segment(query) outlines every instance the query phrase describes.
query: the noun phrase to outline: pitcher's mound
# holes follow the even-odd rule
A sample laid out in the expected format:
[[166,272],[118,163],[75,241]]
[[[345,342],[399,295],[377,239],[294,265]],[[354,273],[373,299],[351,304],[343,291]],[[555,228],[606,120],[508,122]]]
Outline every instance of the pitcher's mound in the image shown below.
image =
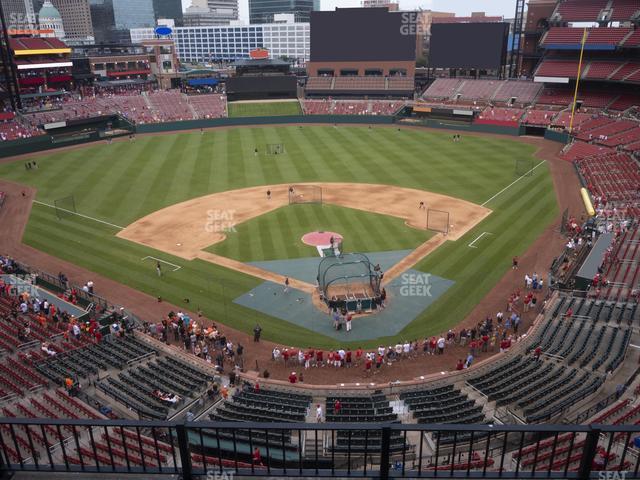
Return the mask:
[[331,243],[331,237],[333,237],[336,244],[340,243],[343,238],[339,233],[333,232],[316,231],[314,232],[310,232],[302,236],[302,242],[308,245],[313,246],[329,246]]

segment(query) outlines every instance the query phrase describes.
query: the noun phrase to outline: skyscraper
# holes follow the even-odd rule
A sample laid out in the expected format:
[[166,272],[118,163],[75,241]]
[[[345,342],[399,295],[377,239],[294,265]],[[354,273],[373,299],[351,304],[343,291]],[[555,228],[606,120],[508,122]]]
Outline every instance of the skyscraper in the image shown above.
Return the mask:
[[96,43],[130,43],[129,29],[133,28],[152,27],[155,25],[155,19],[153,7],[153,0],[90,0],[91,17],[94,33]]
[[2,7],[7,28],[10,30],[17,29],[24,29],[35,28],[36,21],[34,8],[31,0],[0,0]]
[[173,19],[176,26],[183,26],[183,13],[181,0],[153,0],[153,8],[155,19]]
[[269,23],[273,22],[273,15],[281,13],[293,13],[296,22],[310,22],[310,11],[320,10],[320,0],[249,0],[249,11],[250,23],[254,24],[263,23]]
[[[93,29],[89,4],[89,0],[51,0],[52,5],[60,12],[62,20],[66,41],[72,44],[76,41],[92,42],[93,38]],[[39,11],[44,2],[41,0],[34,0],[34,8]]]
[[184,16],[184,26],[190,26],[228,25],[232,21],[238,20],[238,0],[192,0],[191,6],[186,9]]

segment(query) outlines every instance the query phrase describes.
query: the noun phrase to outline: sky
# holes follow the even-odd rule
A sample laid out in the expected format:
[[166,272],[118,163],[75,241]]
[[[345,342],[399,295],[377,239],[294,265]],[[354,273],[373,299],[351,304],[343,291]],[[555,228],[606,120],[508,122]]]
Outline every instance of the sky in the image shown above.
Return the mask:
[[[399,0],[400,8],[404,10],[418,9],[418,8],[449,12],[454,12],[458,16],[469,16],[472,11],[484,11],[489,15],[504,16],[508,18],[513,17],[515,10],[515,0]],[[336,7],[356,7],[360,6],[360,0],[321,0],[321,10],[332,10]],[[248,0],[239,0],[240,19],[248,22]],[[183,8],[187,8],[191,4],[191,0],[182,0]]]

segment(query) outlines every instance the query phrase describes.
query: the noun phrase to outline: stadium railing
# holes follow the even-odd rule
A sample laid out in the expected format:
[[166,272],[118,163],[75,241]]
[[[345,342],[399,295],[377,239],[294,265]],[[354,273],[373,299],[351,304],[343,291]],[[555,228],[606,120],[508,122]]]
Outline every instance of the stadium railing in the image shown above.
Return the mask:
[[[634,440],[640,433],[640,425],[445,425],[382,423],[355,424],[333,423],[242,423],[240,428],[238,422],[159,422],[124,420],[67,420],[11,417],[0,419],[4,439],[0,446],[0,473],[7,475],[17,472],[29,472],[29,478],[37,478],[36,473],[64,472],[82,479],[82,473],[97,479],[97,474],[142,473],[149,475],[177,475],[186,480],[202,475],[269,477],[388,478],[506,478],[515,479],[554,478],[574,479],[603,478],[599,471],[625,471],[623,478],[638,478],[640,463]],[[301,446],[293,452],[279,446],[279,438],[284,443],[285,432]],[[413,446],[391,455],[390,442],[399,436],[405,445]],[[33,456],[35,440],[44,441],[48,447],[43,454]],[[258,443],[261,438],[258,458],[253,453]],[[336,454],[338,436],[341,440],[340,454]],[[224,430],[228,433],[223,438],[219,433]]]

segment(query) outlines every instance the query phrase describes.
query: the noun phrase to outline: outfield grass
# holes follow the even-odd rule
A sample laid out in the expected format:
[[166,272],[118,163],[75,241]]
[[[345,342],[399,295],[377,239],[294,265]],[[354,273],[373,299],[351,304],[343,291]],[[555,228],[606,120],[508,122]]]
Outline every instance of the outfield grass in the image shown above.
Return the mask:
[[270,116],[297,115],[302,115],[302,111],[298,101],[290,101],[288,102],[262,102],[236,103],[232,102],[228,103],[228,113],[229,117],[247,117]]
[[[511,139],[491,137],[464,137],[462,142],[452,143],[448,133],[425,130],[401,130],[386,128],[315,126],[219,129],[201,133],[186,133],[138,137],[135,142],[102,143],[79,149],[55,152],[38,158],[39,169],[26,171],[22,161],[0,165],[0,177],[37,187],[37,200],[49,204],[68,195],[74,195],[78,212],[122,226],[163,207],[206,194],[251,186],[322,181],[360,182],[397,185],[434,191],[482,204],[516,180],[514,159],[533,155],[534,147]],[[116,237],[118,229],[77,216],[58,220],[52,208],[35,204],[23,241],[34,247],[181,306],[183,298],[190,298],[189,308],[201,307],[208,317],[249,332],[258,320],[262,326],[265,338],[291,345],[313,345],[327,349],[337,346],[334,340],[234,304],[230,301],[258,285],[262,281],[200,260],[186,261]],[[440,333],[461,320],[509,269],[512,256],[521,254],[557,215],[555,195],[547,166],[542,164],[531,177],[522,178],[486,205],[494,212],[458,242],[448,242],[419,264],[418,268],[457,282],[441,297],[396,337],[401,340]],[[140,260],[149,254],[183,267],[158,279],[153,262]],[[255,157],[254,147],[269,143],[284,143],[287,155]],[[466,246],[483,232],[491,232],[473,249]],[[264,240],[262,236],[254,236],[258,249]],[[180,231],[167,233],[179,238]]]
[[306,233],[313,231],[333,231],[343,235],[345,252],[377,252],[397,250],[414,249],[433,235],[432,233],[411,228],[406,226],[403,219],[332,205],[290,205],[250,220],[234,227],[235,232],[228,233],[226,241],[207,247],[207,251],[238,260],[243,262],[314,257],[318,255],[316,247],[303,244],[300,238]]

